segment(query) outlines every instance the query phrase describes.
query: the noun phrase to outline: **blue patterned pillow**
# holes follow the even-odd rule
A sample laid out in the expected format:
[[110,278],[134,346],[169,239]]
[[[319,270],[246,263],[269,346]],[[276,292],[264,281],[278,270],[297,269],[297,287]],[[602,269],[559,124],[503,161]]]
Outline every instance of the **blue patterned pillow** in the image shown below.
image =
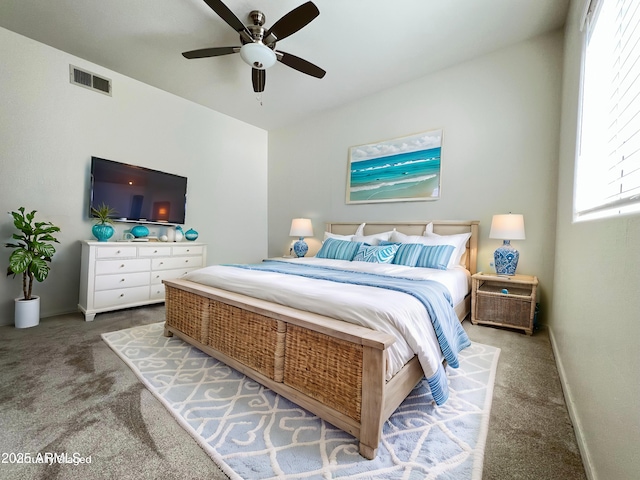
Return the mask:
[[317,258],[321,258],[343,260],[352,261],[362,243],[350,241],[340,240],[332,238],[328,238],[324,242],[321,248],[316,255]]
[[446,270],[450,259],[455,249],[455,247],[451,245],[437,245],[433,246],[429,245],[422,245],[422,249],[419,255],[415,266],[417,267],[432,268]]
[[394,244],[379,246],[373,246],[365,244],[361,244],[353,260],[354,261],[360,261],[372,263],[391,263],[398,249],[398,245]]
[[422,244],[410,243],[404,243],[385,241],[381,241],[379,245],[391,245],[393,244],[398,245],[398,249],[392,262],[394,264],[415,267],[422,248]]

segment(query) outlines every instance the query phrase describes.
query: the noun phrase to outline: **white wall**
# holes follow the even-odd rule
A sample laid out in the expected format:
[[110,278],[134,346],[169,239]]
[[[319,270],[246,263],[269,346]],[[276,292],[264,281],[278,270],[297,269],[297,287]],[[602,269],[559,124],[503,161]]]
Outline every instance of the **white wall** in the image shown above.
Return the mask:
[[[303,216],[313,219],[316,241],[310,244],[311,253],[318,247],[326,221],[401,221],[439,219],[481,220],[478,269],[487,270],[500,241],[488,239],[492,214],[513,212],[524,214],[527,239],[512,243],[521,253],[518,273],[536,274],[540,278],[544,312],[552,289],[555,230],[556,176],[559,136],[562,53],[562,32],[555,32],[473,60],[380,93],[296,125],[269,132],[269,255],[285,254],[292,239],[288,235],[291,218]],[[346,205],[345,200],[348,147],[438,128],[443,128],[441,200],[433,202],[411,202],[361,205]]]
[[637,451],[640,444],[640,354],[637,349],[640,338],[640,258],[640,215],[572,224],[572,208],[580,75],[581,41],[579,22],[584,0],[573,0],[566,27],[558,201],[554,302],[549,323],[558,365],[565,384],[567,401],[590,478],[603,480],[639,478],[640,474],[640,456]]
[[[0,236],[3,244],[10,239],[13,230],[12,219],[6,213],[21,206],[39,211],[35,219],[51,221],[62,229],[58,251],[53,260],[51,273],[47,281],[34,287],[34,293],[41,296],[42,316],[74,311],[78,301],[81,239],[90,239],[92,222],[88,217],[90,159],[92,155],[166,171],[188,177],[187,228],[194,227],[200,234],[199,240],[209,244],[208,263],[258,261],[267,254],[267,132],[26,38],[0,28],[0,182]],[[106,96],[69,83],[69,63],[113,80],[113,97]],[[0,279],[0,324],[13,324],[13,299],[21,294],[21,280],[2,275]],[[0,249],[0,265],[6,269],[10,250]],[[118,236],[132,224],[117,224]]]

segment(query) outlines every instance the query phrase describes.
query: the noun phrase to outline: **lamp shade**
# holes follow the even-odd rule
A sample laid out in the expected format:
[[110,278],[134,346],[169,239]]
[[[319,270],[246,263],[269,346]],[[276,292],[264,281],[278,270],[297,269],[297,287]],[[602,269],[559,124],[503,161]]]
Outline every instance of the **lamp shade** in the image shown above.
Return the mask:
[[501,214],[493,216],[490,231],[489,238],[507,240],[525,240],[525,235],[524,220],[522,214]]
[[261,70],[269,68],[275,64],[277,60],[276,55],[272,49],[261,43],[247,43],[240,48],[240,55],[244,62],[252,67]]
[[310,219],[302,218],[297,218],[292,220],[290,232],[289,236],[302,237],[306,237],[313,236],[313,231],[312,224]]

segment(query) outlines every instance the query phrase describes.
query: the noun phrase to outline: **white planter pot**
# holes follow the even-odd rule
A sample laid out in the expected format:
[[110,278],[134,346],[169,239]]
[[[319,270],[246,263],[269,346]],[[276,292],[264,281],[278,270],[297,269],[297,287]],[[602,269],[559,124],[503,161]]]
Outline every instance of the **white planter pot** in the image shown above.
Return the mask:
[[36,326],[39,324],[40,316],[40,298],[37,296],[32,296],[32,299],[28,300],[24,300],[23,297],[17,298],[15,300],[15,315],[14,320],[16,328],[27,328]]

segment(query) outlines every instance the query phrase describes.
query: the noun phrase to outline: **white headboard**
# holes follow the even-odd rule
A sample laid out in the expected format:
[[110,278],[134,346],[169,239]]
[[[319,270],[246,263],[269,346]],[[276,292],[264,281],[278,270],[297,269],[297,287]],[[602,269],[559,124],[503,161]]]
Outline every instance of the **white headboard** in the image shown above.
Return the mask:
[[[389,231],[395,229],[399,232],[409,235],[423,235],[425,231],[427,224],[433,223],[433,232],[440,235],[450,235],[471,232],[471,236],[467,244],[466,266],[472,274],[477,273],[477,256],[479,225],[479,221],[465,221],[446,220],[442,221],[410,222],[366,222],[364,230],[364,235],[369,235]],[[326,231],[331,233],[343,235],[352,235],[363,222],[332,222],[326,224]]]

